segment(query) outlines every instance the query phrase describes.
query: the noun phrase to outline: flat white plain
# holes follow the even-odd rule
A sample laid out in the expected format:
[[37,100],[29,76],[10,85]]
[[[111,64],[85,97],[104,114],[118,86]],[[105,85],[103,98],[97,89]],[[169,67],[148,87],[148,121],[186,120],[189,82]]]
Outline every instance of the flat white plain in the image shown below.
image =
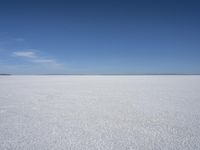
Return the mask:
[[0,149],[3,150],[63,150],[162,150],[200,150],[200,76],[0,76]]

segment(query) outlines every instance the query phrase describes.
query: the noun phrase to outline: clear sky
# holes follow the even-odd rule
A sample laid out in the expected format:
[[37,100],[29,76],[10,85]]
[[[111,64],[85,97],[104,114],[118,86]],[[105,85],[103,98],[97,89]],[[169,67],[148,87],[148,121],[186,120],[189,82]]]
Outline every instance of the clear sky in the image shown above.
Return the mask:
[[200,1],[188,0],[133,0],[129,1],[123,0],[101,0],[97,1],[93,0],[89,1],[66,1],[53,0],[55,1],[29,0],[24,1],[18,0],[14,1],[10,0],[0,0],[0,73],[29,74],[61,74],[65,73],[74,74],[80,73],[93,74],[117,74],[152,73],[200,73]]

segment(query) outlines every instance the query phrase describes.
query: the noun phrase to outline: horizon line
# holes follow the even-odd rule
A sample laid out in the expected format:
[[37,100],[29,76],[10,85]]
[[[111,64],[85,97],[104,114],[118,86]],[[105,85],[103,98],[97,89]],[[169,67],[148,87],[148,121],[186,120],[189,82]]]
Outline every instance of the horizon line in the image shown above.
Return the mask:
[[113,76],[111,75],[116,76],[121,76],[119,75],[123,76],[142,75],[200,75],[200,73],[137,73],[133,74],[135,73],[125,74],[126,73],[118,74],[77,74],[79,73],[75,74],[77,73],[73,74],[7,74],[3,73],[2,75],[0,72],[0,76],[6,76],[21,75],[34,75],[38,76],[42,75],[40,76],[51,75],[67,75],[65,76],[70,75],[80,75],[84,76],[91,75],[91,76],[96,75],[109,76]]

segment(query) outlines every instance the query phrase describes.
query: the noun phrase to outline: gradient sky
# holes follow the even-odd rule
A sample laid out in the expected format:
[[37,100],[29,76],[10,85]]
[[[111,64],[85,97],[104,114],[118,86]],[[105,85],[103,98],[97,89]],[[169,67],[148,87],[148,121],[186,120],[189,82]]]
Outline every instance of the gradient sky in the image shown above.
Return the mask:
[[53,73],[57,74],[66,73],[113,74],[146,73],[200,73],[200,1],[188,0],[134,0],[130,1],[122,0],[77,1],[65,1],[53,0],[55,1],[29,0],[24,1],[18,0],[14,1],[10,0],[2,0],[0,3],[0,73],[29,74],[44,74]]

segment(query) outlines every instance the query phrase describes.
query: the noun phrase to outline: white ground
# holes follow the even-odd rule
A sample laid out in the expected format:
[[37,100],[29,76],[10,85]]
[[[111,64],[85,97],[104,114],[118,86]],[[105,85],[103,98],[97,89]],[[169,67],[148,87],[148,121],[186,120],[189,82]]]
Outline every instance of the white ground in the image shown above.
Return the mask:
[[200,150],[200,76],[0,76],[0,150],[8,149],[9,150],[138,150]]

